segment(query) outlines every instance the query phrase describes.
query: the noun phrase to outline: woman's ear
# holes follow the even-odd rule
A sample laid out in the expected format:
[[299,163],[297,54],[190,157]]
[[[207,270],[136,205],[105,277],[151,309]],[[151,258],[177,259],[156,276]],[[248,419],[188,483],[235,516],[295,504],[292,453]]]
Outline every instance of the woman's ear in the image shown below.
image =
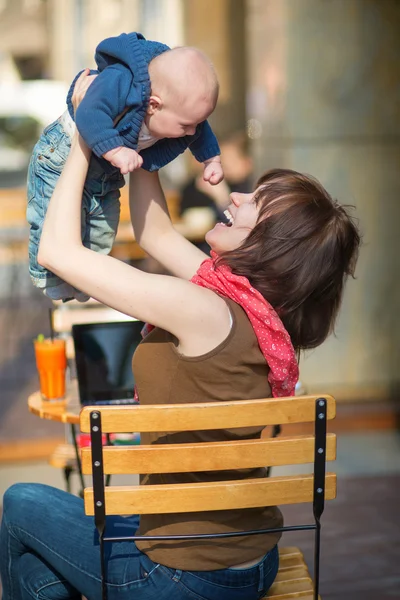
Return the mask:
[[147,109],[147,114],[152,115],[154,114],[161,109],[163,105],[162,101],[160,97],[155,95],[150,96],[150,97]]

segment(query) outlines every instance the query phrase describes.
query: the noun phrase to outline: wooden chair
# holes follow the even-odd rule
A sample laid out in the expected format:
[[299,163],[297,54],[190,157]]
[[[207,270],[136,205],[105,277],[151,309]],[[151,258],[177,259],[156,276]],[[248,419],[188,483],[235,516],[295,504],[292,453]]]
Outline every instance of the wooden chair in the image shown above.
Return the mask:
[[[314,586],[301,553],[297,548],[281,548],[279,573],[266,598],[280,600],[299,598],[306,600],[318,599],[319,584],[320,520],[326,499],[333,499],[336,494],[336,474],[324,472],[326,460],[334,460],[336,452],[336,435],[326,433],[326,421],[335,417],[335,400],[329,396],[304,396],[214,403],[116,407],[85,407],[80,414],[80,425],[83,432],[91,432],[92,448],[82,449],[83,473],[92,473],[93,487],[84,490],[85,514],[94,516],[100,539],[102,570],[104,575],[104,544],[119,539],[104,536],[106,516],[120,514],[144,514],[224,510],[309,502],[313,503],[314,523],[266,530],[264,532],[303,530],[315,530]],[[134,431],[145,432],[185,431],[297,423],[314,421],[314,434],[307,435],[212,443],[158,445],[129,447],[103,447],[100,441],[103,433]],[[245,480],[163,486],[156,485],[105,487],[104,474],[133,474],[227,470],[266,466],[292,465],[314,462],[314,473]],[[235,532],[197,537],[236,537],[239,532]],[[162,539],[185,539],[186,536],[170,536]],[[103,577],[103,599],[107,596]],[[141,538],[132,535],[132,541]]]

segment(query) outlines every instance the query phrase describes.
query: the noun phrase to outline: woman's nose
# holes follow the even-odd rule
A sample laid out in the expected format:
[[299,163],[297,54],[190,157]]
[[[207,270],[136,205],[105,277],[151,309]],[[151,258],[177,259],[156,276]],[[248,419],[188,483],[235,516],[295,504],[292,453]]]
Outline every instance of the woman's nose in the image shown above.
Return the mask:
[[239,206],[241,202],[240,198],[241,194],[237,192],[234,192],[230,194],[230,196],[231,202],[237,207]]
[[231,193],[230,198],[233,204],[237,207],[244,203],[249,201],[248,196],[251,196],[251,194],[240,193],[238,192],[235,192]]

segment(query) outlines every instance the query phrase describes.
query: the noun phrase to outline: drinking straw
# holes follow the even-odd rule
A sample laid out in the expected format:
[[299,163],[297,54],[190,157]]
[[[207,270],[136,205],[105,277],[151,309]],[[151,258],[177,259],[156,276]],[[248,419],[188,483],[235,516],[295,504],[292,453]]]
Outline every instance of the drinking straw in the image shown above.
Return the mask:
[[53,343],[54,339],[54,335],[53,316],[53,312],[51,308],[49,308],[49,315],[50,333],[51,340]]

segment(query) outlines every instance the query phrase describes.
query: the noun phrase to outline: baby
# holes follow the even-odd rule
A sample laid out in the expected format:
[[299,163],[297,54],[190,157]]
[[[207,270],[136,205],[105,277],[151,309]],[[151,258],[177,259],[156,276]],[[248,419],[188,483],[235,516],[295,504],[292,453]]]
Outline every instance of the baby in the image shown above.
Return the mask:
[[211,63],[201,51],[188,47],[170,49],[164,44],[145,40],[141,34],[131,33],[102,41],[97,48],[95,58],[99,70],[90,72],[96,75],[74,115],[72,100],[76,77],[70,88],[67,99],[68,110],[56,121],[47,127],[34,148],[29,168],[27,189],[28,193],[27,217],[31,226],[29,245],[30,273],[33,283],[52,299],[65,301],[74,298],[84,302],[88,297],[37,264],[37,254],[43,221],[48,204],[69,152],[72,137],[76,127],[92,151],[92,155],[84,190],[82,209],[82,237],[84,246],[107,254],[112,248],[119,221],[119,190],[125,183],[123,175],[141,167],[149,171],[158,170],[189,148],[196,159],[204,165],[203,178],[214,186],[223,179],[218,143],[206,119],[214,110],[218,95],[218,81]]

